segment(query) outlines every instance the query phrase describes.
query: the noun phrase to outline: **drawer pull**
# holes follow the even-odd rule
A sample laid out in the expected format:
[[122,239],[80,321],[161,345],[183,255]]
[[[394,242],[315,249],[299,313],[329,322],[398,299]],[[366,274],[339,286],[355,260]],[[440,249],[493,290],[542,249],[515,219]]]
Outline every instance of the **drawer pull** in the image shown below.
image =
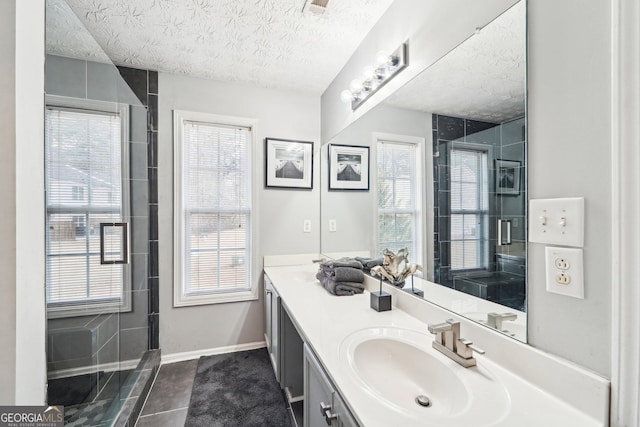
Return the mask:
[[324,402],[320,402],[320,409],[321,413],[325,418],[326,423],[330,426],[331,425],[331,421],[338,418],[338,415],[331,412],[331,405],[325,404]]

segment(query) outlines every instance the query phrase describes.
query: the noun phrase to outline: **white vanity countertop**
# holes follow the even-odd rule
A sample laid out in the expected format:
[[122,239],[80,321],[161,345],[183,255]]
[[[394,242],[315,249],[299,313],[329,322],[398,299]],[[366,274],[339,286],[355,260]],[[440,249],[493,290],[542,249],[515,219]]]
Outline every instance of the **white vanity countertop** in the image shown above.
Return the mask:
[[[378,313],[370,308],[370,294],[366,292],[359,295],[338,297],[328,293],[315,278],[317,265],[265,267],[265,271],[275,286],[285,306],[306,342],[308,342],[362,427],[395,425],[405,427],[437,425],[405,417],[401,414],[376,402],[376,397],[354,379],[352,368],[341,358],[340,349],[345,338],[358,331],[376,327],[393,327],[417,331],[424,334],[426,340],[432,341],[434,336],[427,332],[427,324],[395,307],[390,311]],[[476,355],[478,368],[467,368],[470,375],[478,375],[485,369],[508,389],[509,410],[497,421],[481,425],[511,427],[568,426],[585,427],[606,425],[537,386],[493,362],[488,349],[486,356]],[[462,419],[452,423],[438,422],[437,427],[462,426]],[[454,362],[442,355],[442,362],[457,366]],[[472,420],[466,420],[466,426],[480,427]],[[442,322],[447,318],[443,317],[432,322]],[[465,325],[461,334],[465,338]]]

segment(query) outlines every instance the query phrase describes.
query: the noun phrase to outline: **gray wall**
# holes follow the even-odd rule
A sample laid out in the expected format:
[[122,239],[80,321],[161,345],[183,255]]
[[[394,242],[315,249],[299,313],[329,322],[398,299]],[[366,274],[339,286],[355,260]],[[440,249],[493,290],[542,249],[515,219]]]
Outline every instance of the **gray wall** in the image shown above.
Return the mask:
[[0,335],[4,343],[0,356],[0,389],[0,404],[12,404],[15,398],[15,355],[16,321],[15,262],[16,258],[15,247],[15,122],[15,2],[3,0],[0,4],[0,57],[5,58],[0,64],[0,142],[0,215],[3,219],[0,223],[0,294]]
[[[319,169],[320,107],[318,96],[273,90],[160,73],[159,78],[159,147],[158,151],[159,171],[159,218],[160,308],[160,345],[163,355],[263,341],[263,307],[261,301],[255,301],[173,308],[173,136],[172,113],[174,109],[258,119],[255,154],[259,167],[255,172],[257,179],[258,205],[253,207],[257,220],[258,245],[257,252],[261,263],[263,255],[301,253],[317,253],[319,249]],[[314,189],[311,191],[264,189],[264,137],[314,141]],[[311,219],[312,233],[302,233],[303,219]],[[261,264],[253,269],[255,273],[253,280],[261,284]]]
[[529,199],[580,196],[585,197],[585,236],[584,257],[585,299],[581,300],[545,292],[544,244],[529,244],[529,308],[529,342],[535,347],[566,358],[606,376],[610,377],[611,307],[611,189],[611,78],[610,74],[611,52],[611,2],[604,0],[586,2],[575,0],[560,2],[547,0],[528,2],[529,49],[528,80]]

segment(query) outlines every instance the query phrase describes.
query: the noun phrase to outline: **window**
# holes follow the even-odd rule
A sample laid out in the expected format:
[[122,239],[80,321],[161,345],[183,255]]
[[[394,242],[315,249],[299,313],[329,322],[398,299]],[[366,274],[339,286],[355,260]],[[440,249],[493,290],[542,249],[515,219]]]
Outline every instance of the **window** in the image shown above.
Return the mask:
[[84,188],[79,186],[73,186],[72,189],[72,200],[80,201],[84,200]]
[[252,253],[251,249],[252,229],[252,176],[251,172],[252,146],[252,123],[248,121],[202,114],[176,111],[174,115],[175,125],[175,206],[174,221],[175,243],[174,258],[175,280],[174,305],[178,306],[253,299],[257,298],[257,289],[251,283]]
[[48,97],[45,116],[46,194],[46,296],[49,317],[62,317],[91,314],[108,310],[129,310],[130,299],[127,292],[130,285],[128,265],[104,265],[100,263],[100,222],[122,222],[128,217],[127,188],[122,186],[126,180],[128,167],[124,162],[127,157],[128,107],[109,103],[53,97]]
[[411,262],[421,263],[422,244],[420,228],[422,200],[419,183],[421,175],[420,164],[418,160],[418,144],[385,140],[379,139],[377,145],[377,214],[378,218],[376,255],[380,257],[385,247],[396,252],[402,248],[408,248]]
[[486,269],[488,262],[488,180],[487,173],[488,163],[486,151],[470,149],[452,149],[450,153],[451,157],[450,183],[451,187],[451,217],[450,221],[451,235],[451,266],[452,270]]

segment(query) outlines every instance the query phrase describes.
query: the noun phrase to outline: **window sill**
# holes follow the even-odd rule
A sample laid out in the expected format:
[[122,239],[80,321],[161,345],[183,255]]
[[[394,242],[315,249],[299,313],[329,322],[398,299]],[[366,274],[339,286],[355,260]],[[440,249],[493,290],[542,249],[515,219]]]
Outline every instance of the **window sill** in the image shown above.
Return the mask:
[[259,298],[258,294],[253,290],[244,290],[246,291],[234,292],[228,292],[216,294],[194,295],[189,296],[179,295],[174,295],[174,302],[173,307],[177,308],[182,307],[219,304],[258,300]]

